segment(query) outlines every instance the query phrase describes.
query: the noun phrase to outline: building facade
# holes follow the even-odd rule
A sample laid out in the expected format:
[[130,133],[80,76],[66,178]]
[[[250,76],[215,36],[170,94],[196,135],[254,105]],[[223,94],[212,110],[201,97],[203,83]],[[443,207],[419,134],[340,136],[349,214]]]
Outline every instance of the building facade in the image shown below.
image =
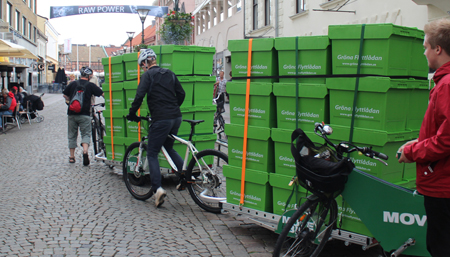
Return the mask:
[[228,41],[231,40],[243,39],[245,37],[244,32],[244,14],[241,7],[241,0],[235,0],[229,1],[227,0],[196,0],[196,8],[193,13],[195,22],[195,28],[194,32],[195,36],[195,45],[201,46],[216,47],[216,53],[214,57],[214,64],[213,73],[217,76],[219,71],[224,71],[226,80],[230,78],[229,73],[231,70],[231,54],[228,50]]
[[[8,41],[17,44],[26,48],[33,54],[37,56],[38,54],[39,37],[36,10],[36,0],[0,0],[0,17],[1,21],[9,26],[9,32],[3,32],[0,39]],[[38,63],[36,59],[19,58],[11,57],[10,56],[9,61],[16,64],[21,68],[16,69],[14,66],[13,73],[10,79],[12,83],[20,81],[27,90],[37,90],[37,86],[39,77],[38,67]],[[30,67],[24,69],[23,66]]]
[[55,81],[56,73],[59,67],[58,58],[59,53],[58,42],[58,38],[59,34],[56,30],[47,19],[45,22],[45,36],[46,34],[48,40],[47,43],[46,68],[45,66],[46,74],[46,83],[52,83]]

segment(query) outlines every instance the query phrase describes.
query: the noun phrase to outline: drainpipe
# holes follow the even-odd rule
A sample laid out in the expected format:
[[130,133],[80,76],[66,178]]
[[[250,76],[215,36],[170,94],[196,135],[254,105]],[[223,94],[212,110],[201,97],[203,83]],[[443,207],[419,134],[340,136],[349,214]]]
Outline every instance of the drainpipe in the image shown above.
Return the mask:
[[246,24],[245,16],[246,10],[246,4],[245,0],[243,0],[243,8],[242,6],[243,10],[242,9],[243,13],[243,21],[244,25],[243,34],[243,39],[246,39],[246,30],[245,32]]
[[278,32],[279,34],[278,29],[278,0],[275,0],[275,38],[279,37],[278,36]]

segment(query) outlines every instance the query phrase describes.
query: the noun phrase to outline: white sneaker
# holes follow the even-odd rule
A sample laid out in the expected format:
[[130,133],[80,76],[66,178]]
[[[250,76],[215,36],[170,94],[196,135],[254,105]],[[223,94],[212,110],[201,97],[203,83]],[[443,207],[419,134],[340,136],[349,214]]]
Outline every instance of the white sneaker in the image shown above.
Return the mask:
[[155,193],[155,203],[156,207],[160,207],[164,202],[164,198],[166,197],[166,190],[165,190],[161,187],[159,187]]

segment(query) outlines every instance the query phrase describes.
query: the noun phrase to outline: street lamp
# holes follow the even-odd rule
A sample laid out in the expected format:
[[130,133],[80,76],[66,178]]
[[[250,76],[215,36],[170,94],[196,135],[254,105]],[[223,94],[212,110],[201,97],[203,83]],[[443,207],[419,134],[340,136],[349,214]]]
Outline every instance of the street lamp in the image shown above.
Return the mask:
[[134,36],[135,32],[126,32],[129,40],[130,42],[130,53],[133,52],[132,49],[132,40]]
[[144,44],[144,23],[147,16],[150,10],[148,9],[137,9],[137,11],[142,23],[142,44]]

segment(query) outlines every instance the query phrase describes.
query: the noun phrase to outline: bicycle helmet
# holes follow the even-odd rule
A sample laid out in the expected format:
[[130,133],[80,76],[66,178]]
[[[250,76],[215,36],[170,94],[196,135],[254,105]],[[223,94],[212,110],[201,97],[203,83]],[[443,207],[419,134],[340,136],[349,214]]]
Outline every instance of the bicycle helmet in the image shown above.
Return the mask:
[[88,77],[93,74],[93,72],[91,68],[87,67],[83,67],[80,69],[80,73],[82,77]]
[[149,58],[153,59],[151,60],[156,60],[157,56],[153,50],[151,49],[145,49],[141,50],[138,60],[138,65],[141,65],[142,62],[147,60]]

